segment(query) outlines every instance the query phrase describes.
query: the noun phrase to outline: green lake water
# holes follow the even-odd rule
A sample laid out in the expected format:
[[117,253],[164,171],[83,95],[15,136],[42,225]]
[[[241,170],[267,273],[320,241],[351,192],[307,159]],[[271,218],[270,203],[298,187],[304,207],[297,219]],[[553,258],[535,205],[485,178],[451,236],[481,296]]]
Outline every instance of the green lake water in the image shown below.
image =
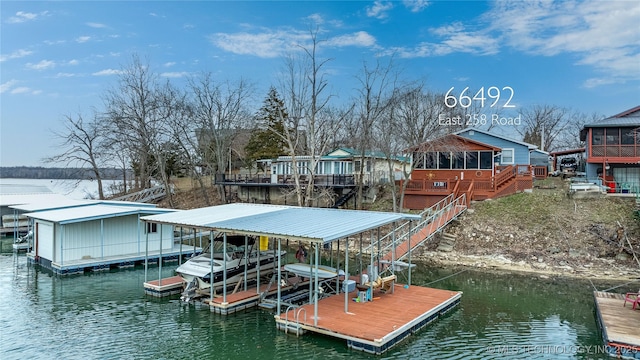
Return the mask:
[[[609,359],[601,352],[603,344],[595,319],[591,282],[566,279],[542,279],[536,276],[485,272],[470,270],[429,268],[420,264],[411,277],[415,285],[423,285],[451,276],[428,286],[464,292],[459,307],[399,345],[379,357],[348,349],[344,341],[312,334],[298,337],[276,330],[272,312],[259,309],[253,309],[226,316],[211,313],[207,307],[181,304],[177,298],[157,299],[145,296],[143,291],[144,269],[117,270],[65,277],[55,276],[28,263],[26,255],[0,254],[0,359],[336,359],[340,358],[361,359],[502,359],[506,358],[593,359]],[[172,276],[175,265],[163,267],[163,276]],[[617,283],[594,283],[600,289],[614,287]],[[153,267],[149,274],[157,278],[158,268]],[[621,287],[615,291],[624,292],[629,288]]]

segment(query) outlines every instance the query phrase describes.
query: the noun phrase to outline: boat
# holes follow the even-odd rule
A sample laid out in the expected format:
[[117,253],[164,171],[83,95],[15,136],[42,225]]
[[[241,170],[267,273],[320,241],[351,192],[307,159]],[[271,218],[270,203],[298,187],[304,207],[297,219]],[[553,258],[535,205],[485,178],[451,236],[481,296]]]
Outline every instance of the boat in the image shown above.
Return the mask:
[[25,235],[17,237],[14,241],[13,246],[13,250],[16,251],[28,251],[31,247],[31,242],[30,240],[33,236],[33,231],[29,230]]
[[[245,253],[245,236],[227,236],[226,255],[224,251],[223,238],[218,237],[200,255],[194,256],[176,269],[176,273],[186,281],[187,285],[183,294],[183,300],[187,301],[193,298],[198,290],[204,290],[212,287],[217,288],[234,286],[245,277],[245,272],[247,280],[256,279],[259,267],[261,276],[266,275],[273,272],[277,266],[278,258],[285,255],[287,251],[280,251],[279,257],[276,250],[260,250],[259,242],[254,237],[248,237],[246,241],[247,248]],[[226,280],[224,273],[226,268]]]
[[[316,274],[315,265],[312,265],[304,263],[296,263],[284,265],[284,270],[292,273],[299,277],[308,278],[314,278]],[[318,269],[317,272],[318,278],[323,279],[335,278],[339,275],[343,275],[343,272],[339,273],[337,269],[328,266],[322,265],[318,265]]]

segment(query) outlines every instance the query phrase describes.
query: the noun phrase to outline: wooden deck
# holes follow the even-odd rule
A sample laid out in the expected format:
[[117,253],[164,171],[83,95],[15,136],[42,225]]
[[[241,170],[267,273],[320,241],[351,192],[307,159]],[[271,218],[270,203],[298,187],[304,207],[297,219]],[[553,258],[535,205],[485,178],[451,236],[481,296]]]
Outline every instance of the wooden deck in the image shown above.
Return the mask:
[[347,344],[350,348],[376,354],[381,354],[448,311],[459,303],[462,293],[458,292],[414,286],[405,288],[402,284],[396,284],[392,292],[383,293],[375,291],[371,302],[354,302],[357,292],[348,293],[348,312],[345,314],[345,294],[343,293],[318,300],[318,316],[317,327],[314,323],[314,304],[308,304],[288,311],[275,316],[278,328],[286,332],[293,332],[299,335],[309,331],[347,340]]
[[624,307],[624,294],[611,293],[595,291],[594,294],[598,322],[602,331],[603,339],[608,351],[615,356],[620,356],[624,358],[640,359],[640,326],[640,309],[632,310],[632,304],[628,302]]

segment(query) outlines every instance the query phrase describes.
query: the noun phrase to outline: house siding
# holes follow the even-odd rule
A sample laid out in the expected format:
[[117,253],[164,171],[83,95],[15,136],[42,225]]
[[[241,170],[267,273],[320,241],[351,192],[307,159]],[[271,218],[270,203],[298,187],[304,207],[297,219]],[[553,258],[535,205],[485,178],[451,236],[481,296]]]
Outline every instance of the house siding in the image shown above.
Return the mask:
[[[466,131],[458,133],[459,136],[477,141],[503,149],[507,149],[511,148],[514,149],[514,164],[530,164],[530,156],[529,147],[518,143],[503,139],[479,132],[473,130],[473,136],[470,131]],[[496,161],[500,161],[498,157]]]

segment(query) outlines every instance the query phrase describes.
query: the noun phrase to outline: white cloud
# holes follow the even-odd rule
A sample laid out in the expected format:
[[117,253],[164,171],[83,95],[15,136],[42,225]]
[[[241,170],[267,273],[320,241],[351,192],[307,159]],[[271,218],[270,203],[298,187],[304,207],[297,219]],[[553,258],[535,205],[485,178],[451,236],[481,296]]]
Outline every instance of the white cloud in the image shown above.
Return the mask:
[[76,75],[72,73],[65,73],[59,72],[53,77],[56,78],[66,78],[75,77]]
[[403,4],[412,12],[419,12],[423,10],[430,5],[429,1],[425,0],[403,0]]
[[66,40],[59,40],[55,41],[51,40],[44,40],[46,41],[42,41],[47,45],[53,45],[62,44],[66,43]]
[[119,75],[123,73],[123,71],[122,70],[112,69],[107,69],[92,73],[92,75],[97,76],[102,76]]
[[33,53],[33,51],[21,49],[19,49],[7,55],[0,55],[0,62],[6,61],[7,60],[21,58],[29,55]]
[[7,23],[21,23],[29,21],[35,20],[39,17],[40,17],[44,16],[48,14],[48,11],[44,11],[39,13],[33,13],[21,11],[19,11],[13,16],[8,18]]
[[486,31],[467,31],[464,25],[460,23],[453,23],[442,27],[430,29],[430,32],[443,40],[437,42],[423,42],[414,47],[397,47],[388,49],[382,54],[396,54],[402,58],[416,58],[448,55],[452,53],[468,53],[482,56],[495,54],[499,52],[499,41]]
[[166,73],[162,73],[159,75],[163,77],[174,78],[178,78],[187,76],[190,74],[187,72],[164,72]]
[[67,64],[73,66],[78,65],[79,63],[79,61],[75,59],[70,60]]
[[92,38],[89,36],[81,36],[75,39],[75,41],[79,43],[84,43],[90,40]]
[[106,28],[107,26],[105,24],[92,22],[87,22],[86,25],[93,28]]
[[222,33],[213,34],[210,38],[211,42],[216,46],[224,50],[237,54],[252,55],[264,58],[274,58],[291,51],[298,49],[298,45],[303,44],[309,40],[310,34],[307,32],[287,29],[289,30],[280,30],[276,31],[268,30],[266,32],[253,34],[245,32],[232,34]]
[[27,93],[31,91],[31,89],[27,87],[18,87],[13,89],[9,92],[12,94],[16,94]]
[[638,29],[638,20],[640,16],[640,3],[636,1],[613,1],[607,2],[588,0],[580,2],[527,2],[521,1],[496,3],[495,7],[484,17],[491,22],[491,30],[500,33],[505,44],[514,48],[531,54],[545,56],[554,56],[562,54],[570,54],[578,58],[576,64],[592,66],[604,75],[603,79],[588,79],[585,87],[608,83],[604,78],[629,79],[640,79],[638,60],[640,56],[640,33]]
[[342,47],[351,46],[368,47],[376,45],[376,38],[364,31],[359,31],[359,32],[337,36],[332,38],[327,41],[327,45],[331,46]]
[[308,21],[309,19],[313,24],[320,25],[324,23],[325,22],[323,17],[320,14],[316,13],[315,13],[308,16],[307,17]]
[[166,63],[162,65],[165,67],[170,67],[176,65],[176,62],[166,62]]
[[387,11],[393,8],[393,3],[380,1],[379,0],[374,2],[374,4],[366,9],[367,16],[372,17],[379,19],[384,19],[388,17]]
[[0,85],[0,93],[3,93],[7,91],[11,88],[18,83],[18,81],[14,79],[12,79]]
[[27,63],[26,66],[27,68],[35,70],[44,70],[49,69],[55,67],[55,62],[50,60],[43,60],[35,64],[31,63]]

